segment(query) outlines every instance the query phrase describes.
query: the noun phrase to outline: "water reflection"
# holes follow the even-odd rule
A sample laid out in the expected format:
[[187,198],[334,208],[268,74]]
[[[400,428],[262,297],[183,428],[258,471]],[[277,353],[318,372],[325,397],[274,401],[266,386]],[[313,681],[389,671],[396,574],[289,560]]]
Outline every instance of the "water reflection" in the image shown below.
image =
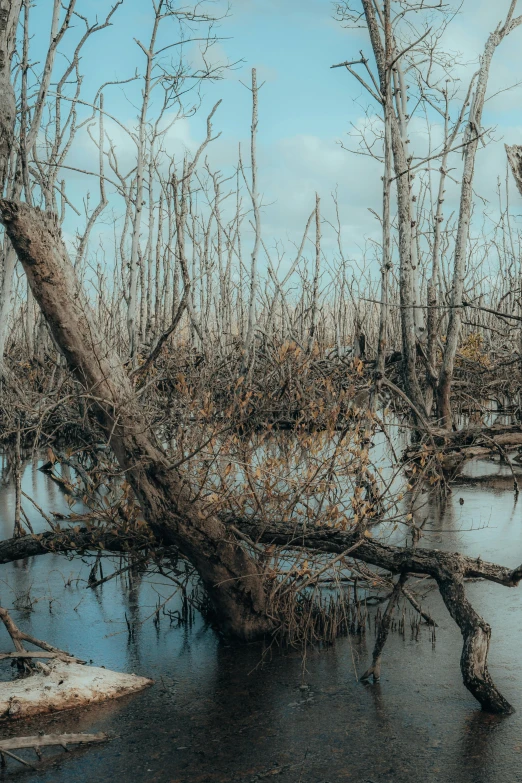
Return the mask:
[[[96,663],[153,677],[157,685],[144,693],[120,701],[3,728],[3,734],[43,731],[107,731],[117,736],[109,745],[57,755],[55,766],[48,761],[37,775],[8,764],[9,779],[62,783],[119,780],[190,783],[264,780],[280,773],[281,780],[307,783],[372,780],[376,783],[416,783],[420,780],[483,783],[520,780],[519,761],[522,750],[522,662],[519,657],[522,592],[487,584],[468,584],[469,597],[493,627],[491,671],[500,688],[519,710],[507,720],[481,714],[460,681],[459,665],[461,638],[435,591],[425,599],[438,623],[436,648],[431,647],[427,631],[418,640],[393,634],[384,655],[382,681],[377,687],[359,684],[355,675],[366,667],[374,638],[348,637],[324,652],[274,651],[264,658],[260,646],[237,648],[220,642],[198,617],[192,629],[172,627],[165,616],[156,628],[150,619],[160,595],[167,597],[173,586],[134,576],[127,591],[117,578],[91,591],[85,585],[92,561],[49,555],[1,567],[0,598],[9,607],[19,598],[14,617],[27,631]],[[422,496],[426,545],[460,551],[515,567],[522,559],[521,505],[515,503],[511,486],[499,486],[510,469],[490,460],[467,465],[463,480],[446,498],[427,493]],[[70,512],[65,495],[38,467],[38,461],[25,465],[22,487],[46,511]],[[12,535],[15,494],[10,486],[0,488],[0,527],[3,538]],[[24,498],[24,508],[35,530],[42,529],[38,513]],[[465,483],[487,471],[492,478],[490,484]],[[0,648],[7,649],[9,639],[1,629]]]

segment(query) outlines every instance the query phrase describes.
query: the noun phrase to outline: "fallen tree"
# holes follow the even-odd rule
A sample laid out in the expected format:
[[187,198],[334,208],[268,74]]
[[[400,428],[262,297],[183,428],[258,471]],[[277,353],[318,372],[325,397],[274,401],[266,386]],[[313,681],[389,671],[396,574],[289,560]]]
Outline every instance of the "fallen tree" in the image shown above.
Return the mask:
[[25,204],[0,200],[0,214],[8,235],[25,270],[31,290],[68,365],[91,399],[93,412],[137,497],[146,521],[158,539],[177,548],[197,569],[211,602],[216,621],[223,632],[246,641],[261,637],[272,629],[273,621],[267,612],[265,588],[255,561],[205,505],[193,497],[190,485],[176,467],[172,467],[142,414],[131,384],[120,359],[96,332],[87,306],[83,300],[55,217]]
[[[465,595],[464,578],[479,578],[514,587],[522,576],[522,567],[512,570],[459,555],[418,548],[393,547],[367,538],[359,524],[350,532],[330,528],[296,529],[283,526],[250,527],[242,520],[243,534],[237,523],[227,524],[196,496],[189,482],[176,465],[172,466],[140,410],[134,390],[119,358],[95,332],[87,306],[83,302],[55,217],[25,205],[1,200],[0,213],[10,239],[27,274],[31,289],[72,372],[82,385],[99,424],[106,434],[108,443],[133,488],[153,537],[163,546],[173,546],[196,568],[209,596],[215,618],[224,632],[248,641],[272,632],[276,619],[271,613],[261,565],[252,554],[258,543],[288,547],[300,547],[347,556],[356,549],[354,558],[400,576],[411,574],[429,575],[436,581],[442,597],[464,638],[461,666],[464,683],[486,711],[501,713],[514,711],[495,686],[486,667],[491,628],[475,611]],[[31,537],[0,545],[0,562],[22,558],[25,546],[27,556],[52,551],[70,551],[75,542],[82,548],[88,548],[92,531],[73,531],[73,541],[59,536]],[[108,548],[119,545],[109,533]],[[380,637],[379,661],[385,639]]]
[[[302,547],[339,554],[350,551],[357,545],[355,558],[402,576],[409,574],[428,575],[435,579],[442,598],[451,616],[459,627],[463,638],[463,646],[460,664],[464,685],[479,702],[484,710],[492,713],[507,714],[514,712],[513,708],[497,689],[489,673],[487,662],[491,633],[491,628],[475,610],[466,596],[464,582],[465,578],[482,579],[510,587],[517,587],[522,577],[522,564],[513,570],[459,554],[421,548],[410,548],[393,546],[362,537],[360,533],[327,529],[305,530],[270,528],[253,529],[250,533],[268,544],[293,547]],[[376,645],[379,660],[385,642],[378,638]],[[396,600],[395,593],[390,600]]]
[[406,460],[426,459],[430,457],[436,458],[438,464],[444,472],[456,474],[461,470],[465,463],[477,458],[487,456],[492,453],[498,454],[508,462],[507,451],[522,447],[522,428],[516,424],[476,427],[469,427],[465,429],[454,431],[437,428],[429,428],[429,441],[409,446],[406,450],[404,456]]
[[[283,549],[306,549],[311,551],[343,556],[375,566],[391,574],[399,575],[398,585],[402,590],[405,579],[410,575],[431,577],[435,580],[443,600],[451,616],[459,627],[463,638],[463,648],[460,662],[464,685],[479,702],[484,710],[492,713],[509,714],[515,710],[496,687],[489,673],[487,661],[492,628],[475,610],[466,596],[464,584],[466,579],[480,579],[508,587],[517,587],[522,577],[522,565],[512,569],[463,555],[418,547],[401,547],[383,543],[363,535],[358,531],[346,531],[329,528],[300,529],[288,525],[266,526],[244,519],[234,519],[233,523],[250,541],[270,547],[277,546]],[[16,547],[9,541],[0,542],[0,561],[4,563],[24,556],[60,551],[71,552],[75,542],[81,542],[83,550],[89,548],[87,531],[72,532],[70,538],[65,530],[58,536],[46,533],[42,547],[34,548],[34,537],[26,536],[16,539]],[[390,613],[385,614],[386,624],[382,625],[376,644],[376,651],[370,673],[379,675],[381,658],[389,627]],[[395,602],[400,595],[396,589],[389,601]],[[93,548],[97,547],[101,539],[91,539]]]

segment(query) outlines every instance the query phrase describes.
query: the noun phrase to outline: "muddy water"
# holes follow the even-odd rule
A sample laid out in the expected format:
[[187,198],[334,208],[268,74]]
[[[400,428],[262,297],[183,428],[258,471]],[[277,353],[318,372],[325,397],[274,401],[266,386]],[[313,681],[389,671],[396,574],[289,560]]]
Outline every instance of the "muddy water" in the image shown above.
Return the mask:
[[[374,639],[371,631],[365,639],[350,637],[321,652],[275,654],[262,662],[260,647],[237,648],[222,643],[198,617],[191,629],[173,627],[164,616],[157,628],[150,618],[156,606],[173,592],[173,586],[159,579],[134,581],[129,592],[114,580],[93,591],[85,588],[89,565],[50,555],[0,568],[0,599],[24,629],[99,665],[154,677],[156,685],[139,695],[81,711],[64,713],[0,729],[2,735],[15,733],[105,731],[115,738],[108,744],[73,751],[48,753],[38,772],[25,770],[11,760],[0,779],[61,783],[119,781],[162,783],[243,783],[276,779],[293,783],[418,783],[425,781],[488,783],[522,781],[522,590],[474,583],[467,588],[476,607],[492,624],[491,674],[518,711],[513,717],[500,718],[483,715],[462,684],[459,671],[460,635],[435,594],[424,600],[439,624],[434,647],[425,630],[415,639],[393,633],[387,647],[379,686],[364,686],[357,681],[357,673],[365,669]],[[421,513],[427,516],[425,546],[458,550],[511,566],[522,562],[522,499],[515,505],[509,470],[489,461],[469,466],[466,483],[456,487],[446,504],[429,500]],[[37,469],[37,463],[26,465],[22,486],[45,510],[70,511],[60,489]],[[0,535],[7,538],[12,532],[14,493],[10,487],[0,487]],[[39,514],[24,500],[24,508],[37,528]],[[492,476],[488,484],[468,482],[487,473]],[[0,649],[9,649],[9,640],[1,630]]]

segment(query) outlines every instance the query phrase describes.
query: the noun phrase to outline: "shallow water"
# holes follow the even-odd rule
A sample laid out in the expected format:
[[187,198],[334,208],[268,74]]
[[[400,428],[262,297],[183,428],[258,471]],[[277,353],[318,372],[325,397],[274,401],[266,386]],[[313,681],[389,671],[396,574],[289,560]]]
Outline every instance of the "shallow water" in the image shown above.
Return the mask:
[[[49,753],[37,772],[26,770],[10,760],[0,779],[61,783],[117,781],[176,783],[260,781],[273,778],[294,783],[322,783],[344,781],[363,783],[417,783],[424,781],[483,783],[522,781],[522,660],[520,655],[522,590],[486,584],[469,584],[469,598],[494,628],[489,669],[501,690],[517,709],[516,715],[503,719],[482,714],[462,684],[459,671],[460,635],[435,593],[429,596],[429,609],[439,625],[434,647],[424,629],[417,640],[392,633],[386,648],[380,685],[360,685],[356,676],[366,668],[374,637],[340,639],[331,650],[278,653],[263,661],[260,646],[240,648],[224,644],[198,617],[191,629],[171,627],[164,616],[158,629],[151,620],[156,604],[175,590],[172,584],[135,579],[128,594],[115,579],[93,591],[85,588],[89,564],[49,555],[2,567],[0,574],[0,600],[8,608],[19,597],[13,616],[24,630],[100,665],[153,677],[157,683],[146,692],[111,703],[2,727],[2,735],[48,732],[106,731],[114,737],[110,743],[72,751]],[[489,473],[490,484],[458,484],[445,504],[430,500],[420,514],[428,517],[423,545],[461,551],[513,567],[522,561],[522,500],[515,504],[509,468],[485,461],[467,466],[468,479]],[[45,510],[70,512],[62,491],[32,463],[26,466],[22,486]],[[11,486],[0,488],[0,536],[12,535],[14,494]],[[37,527],[38,513],[24,500],[24,509]],[[9,638],[0,630],[0,649],[10,649]],[[135,632],[129,639],[127,620]]]

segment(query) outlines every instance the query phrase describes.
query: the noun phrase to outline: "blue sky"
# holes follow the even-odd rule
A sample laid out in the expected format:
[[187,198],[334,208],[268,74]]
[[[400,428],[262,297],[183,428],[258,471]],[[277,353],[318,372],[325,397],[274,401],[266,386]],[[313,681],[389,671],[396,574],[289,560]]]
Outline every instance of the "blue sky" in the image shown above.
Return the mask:
[[[345,140],[351,123],[360,127],[366,107],[372,104],[344,69],[330,70],[331,64],[358,56],[361,47],[370,55],[369,43],[363,31],[344,30],[333,18],[333,6],[329,0],[231,0],[230,16],[222,21],[218,32],[225,39],[216,46],[215,58],[243,62],[225,80],[206,86],[203,110],[181,127],[180,140],[193,147],[204,133],[205,112],[219,98],[224,99],[213,124],[222,134],[211,154],[213,163],[223,168],[234,163],[239,142],[248,143],[250,119],[250,94],[240,82],[249,82],[251,67],[257,67],[259,80],[266,82],[260,94],[259,155],[262,188],[267,206],[262,215],[267,242],[288,238],[296,239],[313,207],[315,190],[323,197],[325,215],[331,218],[330,193],[338,188],[344,239],[348,256],[360,254],[367,238],[378,235],[377,224],[369,209],[380,210],[380,169],[373,162],[342,150],[338,141]],[[89,101],[102,81],[127,77],[143,66],[143,56],[133,39],[147,40],[152,22],[151,0],[125,0],[114,17],[112,27],[100,33],[85,47],[82,64],[84,97]],[[519,88],[502,93],[487,103],[485,121],[496,126],[496,142],[480,154],[477,175],[477,189],[493,202],[497,174],[505,175],[503,141],[522,142],[522,92]],[[449,28],[445,43],[450,51],[461,52],[469,67],[461,68],[464,79],[472,73],[489,31],[494,28],[509,5],[509,1],[464,0],[462,11]],[[521,78],[520,58],[522,27],[499,48],[492,68],[490,95]],[[135,87],[107,89],[105,107],[130,126],[137,112],[132,105]],[[35,52],[43,52],[47,41],[51,9],[49,0],[37,0],[31,16]],[[92,18],[105,16],[111,0],[78,0],[76,9]],[[72,191],[79,199],[83,189],[93,185],[73,176]],[[187,55],[197,56],[193,46]],[[79,149],[80,160],[86,151]]]

